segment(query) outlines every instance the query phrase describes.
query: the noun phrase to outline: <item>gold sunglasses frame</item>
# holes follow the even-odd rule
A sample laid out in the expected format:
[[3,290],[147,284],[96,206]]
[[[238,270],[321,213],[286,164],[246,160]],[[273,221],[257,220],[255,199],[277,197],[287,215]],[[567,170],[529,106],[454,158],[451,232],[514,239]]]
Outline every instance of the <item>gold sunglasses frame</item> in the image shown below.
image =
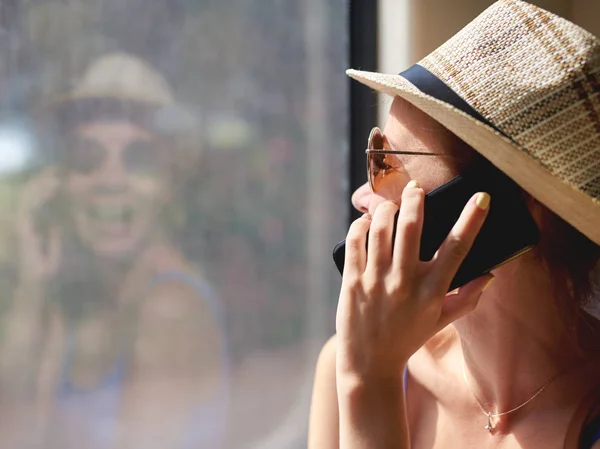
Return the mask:
[[414,151],[399,151],[395,150],[375,149],[371,148],[375,132],[379,132],[384,139],[384,134],[378,127],[374,127],[371,131],[368,140],[367,149],[365,150],[366,158],[366,164],[367,176],[368,182],[372,192],[375,193],[374,183],[371,175],[370,164],[370,154],[385,154],[406,155],[429,156],[450,156],[450,155],[443,153],[422,152]]

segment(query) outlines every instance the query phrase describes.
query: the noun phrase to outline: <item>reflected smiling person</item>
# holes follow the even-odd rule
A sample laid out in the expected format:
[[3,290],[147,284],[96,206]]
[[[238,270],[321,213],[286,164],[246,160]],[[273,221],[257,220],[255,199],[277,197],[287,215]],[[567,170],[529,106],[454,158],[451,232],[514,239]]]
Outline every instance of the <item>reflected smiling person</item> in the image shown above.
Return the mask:
[[[218,448],[224,443],[229,397],[229,357],[220,302],[198,268],[183,255],[177,234],[178,208],[184,208],[180,195],[199,158],[198,146],[185,125],[191,119],[176,103],[165,80],[146,63],[128,54],[116,53],[103,56],[92,63],[71,93],[43,105],[38,115],[46,145],[56,147],[57,163],[32,176],[20,197],[17,231],[20,251],[19,280],[7,321],[0,376],[4,404],[13,404],[2,432],[13,430],[18,439],[37,434],[40,448]],[[12,447],[25,447],[16,441]]]
[[[394,99],[384,131],[373,131],[367,153],[370,182],[353,193],[353,205],[366,214],[352,223],[347,235],[343,274],[336,321],[336,335],[323,347],[317,363],[310,419],[309,449],[357,449],[513,448],[600,449],[600,321],[591,312],[598,300],[598,264],[600,249],[600,40],[572,23],[522,0],[499,0],[428,57],[398,76],[349,70],[349,76]],[[515,189],[520,194],[510,201],[523,203],[539,232],[539,241],[531,250],[503,264],[485,269],[474,279],[447,294],[460,266],[473,254],[496,207]],[[463,203],[457,219],[430,259],[420,257],[423,246],[428,246],[427,213],[429,201],[453,180],[471,174],[499,173],[509,184],[494,190],[494,176],[486,180],[491,189],[475,191]]]

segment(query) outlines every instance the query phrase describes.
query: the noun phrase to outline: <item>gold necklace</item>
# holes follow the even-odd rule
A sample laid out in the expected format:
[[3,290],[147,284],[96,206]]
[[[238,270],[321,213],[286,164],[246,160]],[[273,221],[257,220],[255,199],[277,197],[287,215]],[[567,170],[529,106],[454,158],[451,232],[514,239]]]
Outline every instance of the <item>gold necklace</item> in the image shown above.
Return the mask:
[[467,378],[464,360],[462,366],[464,379],[467,386],[483,414],[487,416],[488,422],[484,429],[488,430],[490,434],[493,434],[495,428],[491,419],[507,415],[516,411],[524,407],[532,401],[549,385],[561,375],[573,367],[571,366],[558,372],[545,382],[541,387],[537,389],[531,397],[521,404],[510,410],[504,412],[492,414],[491,412],[485,410],[470,385]]

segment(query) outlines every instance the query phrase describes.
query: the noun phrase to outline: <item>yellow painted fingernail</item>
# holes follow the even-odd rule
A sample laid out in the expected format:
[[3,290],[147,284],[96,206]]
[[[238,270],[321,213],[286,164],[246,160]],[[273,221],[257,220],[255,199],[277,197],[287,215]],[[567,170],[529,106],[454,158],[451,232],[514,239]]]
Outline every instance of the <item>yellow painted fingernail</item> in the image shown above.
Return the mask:
[[491,278],[490,278],[482,290],[483,291],[485,291],[490,285],[494,280],[495,278],[493,277]]
[[490,204],[491,199],[489,194],[488,194],[484,192],[483,193],[479,193],[476,199],[476,204],[479,208],[483,210],[487,210]]
[[417,180],[411,180],[411,182],[410,180],[406,186],[406,188],[417,188],[421,186]]

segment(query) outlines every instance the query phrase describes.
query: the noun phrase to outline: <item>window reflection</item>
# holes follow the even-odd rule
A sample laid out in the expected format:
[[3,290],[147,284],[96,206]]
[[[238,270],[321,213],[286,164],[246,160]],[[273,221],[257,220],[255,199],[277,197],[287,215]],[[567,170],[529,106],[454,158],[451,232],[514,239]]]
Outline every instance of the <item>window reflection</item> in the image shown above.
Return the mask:
[[345,92],[341,78],[345,64],[343,3],[308,8],[303,2],[198,2],[155,0],[85,0],[78,2],[46,1],[17,1],[1,31],[12,39],[0,42],[0,170],[0,318],[0,438],[6,448],[210,448],[300,448],[304,442],[312,373],[317,350],[332,331],[336,287],[340,280],[330,259],[333,244],[344,235],[347,195],[344,190]]
[[18,265],[17,283],[3,348],[3,385],[15,394],[45,397],[43,418],[45,444],[49,447],[74,447],[86,440],[89,447],[153,447],[158,438],[161,447],[179,447],[182,439],[197,447],[218,447],[224,439],[231,386],[230,377],[231,354],[226,341],[222,306],[210,283],[178,247],[177,216],[172,207],[181,207],[178,196],[199,157],[200,148],[187,146],[186,130],[170,130],[162,124],[167,108],[173,112],[177,106],[165,81],[148,64],[128,54],[108,54],[91,63],[79,84],[71,91],[42,105],[37,118],[57,151],[57,162],[31,175],[22,189],[17,212]]

